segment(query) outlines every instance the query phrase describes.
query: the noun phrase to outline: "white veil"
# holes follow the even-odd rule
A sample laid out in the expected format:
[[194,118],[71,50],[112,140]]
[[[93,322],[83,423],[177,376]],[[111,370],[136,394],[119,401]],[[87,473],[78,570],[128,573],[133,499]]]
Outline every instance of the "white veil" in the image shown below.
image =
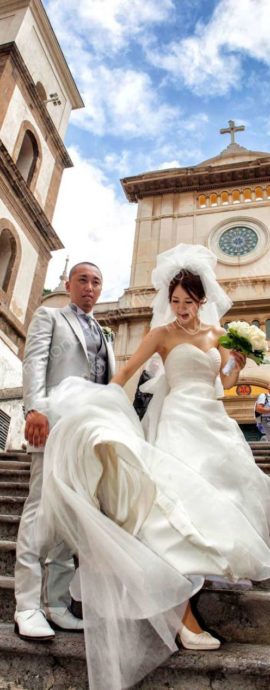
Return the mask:
[[200,277],[204,288],[206,299],[206,303],[200,308],[200,314],[202,321],[216,325],[220,323],[220,318],[228,311],[232,304],[231,300],[218,283],[215,274],[215,269],[217,262],[216,256],[208,249],[201,245],[193,245],[181,243],[175,247],[162,253],[157,256],[157,264],[152,273],[152,283],[157,292],[157,294],[153,302],[153,317],[151,323],[151,328],[171,322],[175,317],[171,310],[168,298],[168,293],[169,285],[174,276],[182,269],[186,269]]

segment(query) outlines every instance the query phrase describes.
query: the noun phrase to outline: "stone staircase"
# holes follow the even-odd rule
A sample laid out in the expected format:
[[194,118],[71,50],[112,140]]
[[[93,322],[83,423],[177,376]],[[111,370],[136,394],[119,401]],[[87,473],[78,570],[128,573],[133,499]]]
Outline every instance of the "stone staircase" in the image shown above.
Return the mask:
[[[270,580],[263,583],[244,584],[226,588],[208,582],[196,598],[196,609],[206,626],[224,639],[221,649],[214,652],[193,652],[182,649],[136,687],[141,690],[270,690]],[[20,639],[13,631],[14,597],[14,571],[16,538],[20,516],[27,493],[30,470],[29,456],[21,452],[0,452],[0,690],[88,690],[88,686],[83,635],[76,633],[57,633],[54,641],[45,643],[27,642]],[[256,461],[263,471],[270,475],[270,443],[252,443],[251,447]]]

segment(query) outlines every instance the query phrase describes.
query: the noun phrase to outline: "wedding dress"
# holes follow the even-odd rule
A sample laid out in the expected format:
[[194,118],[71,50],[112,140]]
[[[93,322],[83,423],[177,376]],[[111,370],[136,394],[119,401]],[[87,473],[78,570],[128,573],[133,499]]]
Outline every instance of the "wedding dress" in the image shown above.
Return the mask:
[[64,380],[51,394],[45,411],[54,425],[46,445],[43,495],[37,537],[45,549],[59,538],[65,539],[79,556],[87,654],[91,690],[106,690],[109,684],[113,690],[131,686],[175,650],[174,638],[187,601],[203,584],[203,576],[221,576],[233,580],[244,577],[258,580],[270,577],[270,480],[257,468],[250,450],[237,423],[228,416],[221,401],[216,399],[215,384],[220,368],[220,353],[215,347],[205,352],[190,344],[178,344],[168,355],[164,365],[165,373],[157,382],[148,383],[148,390],[154,393],[144,423],[146,439],[141,425],[123,389],[114,383],[103,387],[75,377]]

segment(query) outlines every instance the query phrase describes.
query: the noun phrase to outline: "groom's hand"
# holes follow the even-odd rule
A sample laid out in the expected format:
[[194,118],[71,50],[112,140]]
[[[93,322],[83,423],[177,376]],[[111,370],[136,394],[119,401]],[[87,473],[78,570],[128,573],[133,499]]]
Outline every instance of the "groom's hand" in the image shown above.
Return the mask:
[[42,447],[44,446],[49,433],[49,424],[48,419],[45,415],[34,410],[31,410],[27,415],[26,419],[25,434],[25,438],[29,443],[35,447]]

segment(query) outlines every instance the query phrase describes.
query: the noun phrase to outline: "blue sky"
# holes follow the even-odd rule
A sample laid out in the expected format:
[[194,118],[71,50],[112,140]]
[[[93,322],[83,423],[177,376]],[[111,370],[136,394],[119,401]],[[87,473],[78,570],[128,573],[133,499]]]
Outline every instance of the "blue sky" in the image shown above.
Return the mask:
[[67,253],[71,264],[83,258],[99,263],[104,273],[103,299],[117,299],[128,286],[137,206],[127,203],[118,178],[150,170],[193,165],[217,154],[229,144],[229,136],[219,135],[219,128],[226,127],[229,119],[246,126],[246,131],[237,135],[237,142],[252,150],[270,151],[270,42],[269,38],[270,0],[64,0],[46,0],[45,7],[85,103],[85,108],[72,114],[65,142],[74,163],[74,169],[65,171],[53,223],[66,248],[51,260],[46,286],[53,288],[57,283]]

